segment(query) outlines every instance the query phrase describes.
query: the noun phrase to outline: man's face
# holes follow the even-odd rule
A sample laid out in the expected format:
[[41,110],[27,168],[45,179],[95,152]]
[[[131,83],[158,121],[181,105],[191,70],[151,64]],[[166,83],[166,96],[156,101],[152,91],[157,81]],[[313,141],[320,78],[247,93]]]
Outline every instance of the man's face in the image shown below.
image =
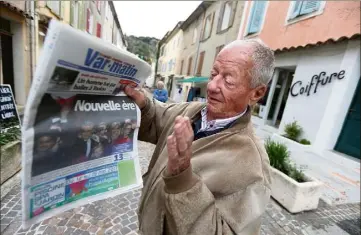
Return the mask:
[[161,83],[157,84],[157,88],[161,90],[164,88],[163,84],[159,84]]
[[91,136],[93,132],[93,126],[87,125],[86,126],[82,126],[81,128],[80,135],[81,139],[86,140],[88,140]]
[[125,137],[128,137],[130,134],[132,129],[132,125],[131,124],[127,124],[124,126],[123,133]]
[[50,150],[56,145],[56,141],[55,139],[50,137],[51,136],[43,136],[38,139],[38,148],[37,148],[39,152],[45,152]]
[[226,118],[235,116],[244,111],[247,107],[255,99],[256,89],[251,89],[251,81],[250,72],[253,66],[251,55],[253,50],[250,44],[243,44],[237,47],[238,48],[226,49],[219,53],[213,66],[210,80],[207,86],[207,112],[214,118]]
[[111,136],[114,141],[116,139],[120,136],[121,132],[120,126],[114,126],[113,128],[112,126],[111,132]]
[[105,135],[107,131],[105,126],[99,126],[99,130],[98,131],[100,135],[104,136]]

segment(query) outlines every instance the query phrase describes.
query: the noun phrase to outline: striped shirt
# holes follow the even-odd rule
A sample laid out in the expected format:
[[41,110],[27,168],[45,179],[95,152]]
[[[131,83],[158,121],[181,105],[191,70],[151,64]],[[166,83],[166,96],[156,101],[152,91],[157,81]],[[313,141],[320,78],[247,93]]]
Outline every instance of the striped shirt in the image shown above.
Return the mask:
[[207,121],[207,109],[206,107],[201,110],[201,114],[202,118],[201,127],[198,131],[197,133],[200,132],[209,131],[213,131],[220,128],[224,128],[226,126],[230,123],[241,117],[246,113],[247,109],[243,112],[236,116],[230,118],[222,119],[216,119],[211,121]]

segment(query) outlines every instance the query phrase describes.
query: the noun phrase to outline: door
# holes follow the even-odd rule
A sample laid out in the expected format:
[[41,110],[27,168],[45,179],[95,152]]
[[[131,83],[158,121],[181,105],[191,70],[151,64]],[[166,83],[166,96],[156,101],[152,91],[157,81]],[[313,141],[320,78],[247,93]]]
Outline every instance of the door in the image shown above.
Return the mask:
[[360,159],[360,111],[361,99],[360,84],[360,80],[355,92],[353,100],[350,107],[344,123],[343,127],[336,145],[335,150]]
[[16,97],[15,90],[15,83],[14,78],[13,63],[12,40],[12,36],[0,33],[1,40],[0,45],[1,43],[0,49],[1,47],[2,64],[3,82],[4,84],[8,84],[11,86],[14,96],[15,97]]

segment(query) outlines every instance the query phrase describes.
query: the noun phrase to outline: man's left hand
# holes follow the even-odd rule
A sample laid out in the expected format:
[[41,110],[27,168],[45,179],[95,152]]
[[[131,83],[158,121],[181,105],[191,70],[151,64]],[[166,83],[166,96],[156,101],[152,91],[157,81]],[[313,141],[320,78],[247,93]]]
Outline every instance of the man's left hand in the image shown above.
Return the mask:
[[191,154],[192,153],[191,148],[194,137],[193,131],[190,120],[188,117],[177,116],[175,120],[174,129],[173,134],[168,137],[167,142],[168,157],[167,170],[167,175],[174,176],[179,174],[190,166]]

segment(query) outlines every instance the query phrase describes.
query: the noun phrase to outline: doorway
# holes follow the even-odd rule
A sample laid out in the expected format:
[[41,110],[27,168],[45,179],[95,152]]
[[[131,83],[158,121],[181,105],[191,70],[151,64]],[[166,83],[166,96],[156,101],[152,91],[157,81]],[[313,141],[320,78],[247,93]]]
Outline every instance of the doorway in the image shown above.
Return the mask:
[[279,75],[274,93],[272,100],[271,105],[267,119],[268,120],[269,120],[268,124],[277,128],[278,128],[281,122],[289,94],[289,90],[292,83],[293,78],[294,74],[294,71],[286,70],[281,70],[279,74]]
[[13,57],[13,50],[12,35],[10,31],[10,21],[0,18],[1,23],[0,24],[0,48],[1,54],[2,70],[3,84],[8,84],[10,85],[13,92],[14,97],[16,97],[15,90],[14,72]]
[[361,119],[360,121],[361,109],[360,111],[361,100],[360,81],[359,81],[352,101],[343,125],[343,127],[335,147],[335,150],[353,157],[360,159],[360,130],[361,124],[360,126]]

